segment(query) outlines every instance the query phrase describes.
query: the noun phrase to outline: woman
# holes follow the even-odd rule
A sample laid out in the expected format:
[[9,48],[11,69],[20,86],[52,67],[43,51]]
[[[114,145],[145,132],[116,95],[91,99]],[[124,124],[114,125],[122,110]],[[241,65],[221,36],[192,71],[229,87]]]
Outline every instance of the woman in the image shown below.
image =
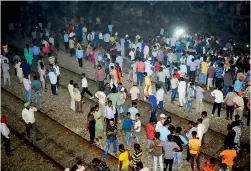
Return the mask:
[[115,68],[117,75],[117,86],[119,82],[120,84],[122,76],[122,72],[120,67],[118,63],[117,62]]
[[78,84],[75,83],[74,86],[74,91],[73,89],[74,95],[75,105],[76,113],[82,113],[82,106],[81,97],[82,99],[81,94],[78,88]]
[[96,120],[95,129],[95,133],[96,141],[99,141],[99,139],[102,139],[101,132],[102,134],[103,128],[102,114],[102,110],[99,109],[99,105],[95,105],[95,109],[94,118]]
[[24,50],[24,56],[27,61],[29,65],[32,65],[32,61],[33,57],[32,50],[29,46],[29,44],[26,44],[26,48]]

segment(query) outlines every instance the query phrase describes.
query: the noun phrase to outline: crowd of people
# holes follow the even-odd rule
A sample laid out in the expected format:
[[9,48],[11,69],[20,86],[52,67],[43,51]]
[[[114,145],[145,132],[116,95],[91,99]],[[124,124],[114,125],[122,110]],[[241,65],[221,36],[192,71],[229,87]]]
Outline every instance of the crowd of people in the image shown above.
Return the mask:
[[[183,148],[187,147],[187,161],[191,160],[191,169],[194,170],[194,159],[197,164],[197,169],[216,170],[214,159],[206,161],[201,165],[199,159],[201,146],[205,144],[204,138],[209,127],[209,118],[207,112],[203,110],[203,93],[214,88],[211,94],[214,98],[213,108],[211,113],[213,117],[217,108],[217,117],[222,117],[221,109],[224,103],[227,109],[226,118],[233,122],[227,126],[228,132],[224,143],[225,149],[220,155],[222,159],[221,170],[232,169],[234,159],[240,151],[240,142],[241,130],[245,124],[241,121],[246,110],[248,115],[247,126],[249,126],[250,118],[250,57],[246,55],[238,55],[234,53],[232,41],[225,42],[219,38],[203,34],[184,33],[183,35],[169,34],[162,27],[158,34],[148,39],[136,35],[135,39],[127,34],[123,36],[114,31],[112,23],[108,25],[108,31],[103,32],[100,28],[101,21],[98,17],[94,22],[90,16],[85,26],[74,21],[65,29],[62,36],[66,51],[78,61],[79,67],[83,67],[83,59],[90,60],[96,69],[95,77],[99,91],[93,94],[88,89],[86,74],[82,74],[81,90],[78,84],[71,80],[68,86],[71,102],[70,108],[77,113],[81,113],[85,92],[92,98],[97,97],[99,104],[91,108],[87,118],[86,130],[89,131],[91,144],[101,141],[103,132],[107,137],[104,158],[104,162],[96,158],[92,161],[97,170],[109,170],[105,163],[111,144],[113,145],[113,152],[116,156],[119,149],[119,170],[128,171],[130,160],[132,161],[132,167],[136,170],[146,170],[141,161],[142,154],[140,133],[142,129],[140,118],[140,112],[137,108],[141,88],[144,84],[143,95],[150,105],[151,113],[146,127],[147,143],[147,148],[153,157],[153,170],[157,170],[157,161],[159,161],[160,170],[171,170],[176,163],[178,168],[182,168],[182,158]],[[60,45],[60,34],[54,33],[49,24],[45,29],[41,23],[31,32],[33,47],[28,44],[24,50],[24,58],[22,62],[20,57],[16,56],[13,60],[15,64],[16,72],[19,79],[19,83],[23,83],[26,94],[26,102],[23,114],[31,110],[34,114],[35,108],[30,105],[31,99],[31,90],[34,90],[34,102],[36,106],[42,104],[43,94],[46,90],[47,80],[50,82],[52,95],[58,95],[60,76],[60,71],[57,61],[61,59],[57,55]],[[171,103],[173,103],[178,95],[179,107],[184,107],[189,112],[193,112],[201,115],[196,122],[189,122],[189,129],[184,129],[185,138],[182,134],[182,127],[173,127],[171,118],[166,116],[165,95],[171,93]],[[1,57],[4,83],[8,80],[10,85],[8,46],[3,45]],[[129,91],[122,85],[122,79],[126,79],[123,74],[124,60],[131,61],[131,68],[127,80],[132,82],[133,86]],[[117,138],[119,126],[123,131],[125,138],[124,143],[117,146]],[[31,82],[30,75],[32,66],[35,66],[38,75]],[[125,103],[129,95],[133,105],[126,110]],[[28,138],[32,123],[25,120]],[[157,78],[155,95],[152,88],[153,78]],[[135,151],[132,157],[128,149],[132,143]],[[160,118],[157,123],[157,112],[158,106],[161,110]],[[196,111],[191,110],[195,99]]]

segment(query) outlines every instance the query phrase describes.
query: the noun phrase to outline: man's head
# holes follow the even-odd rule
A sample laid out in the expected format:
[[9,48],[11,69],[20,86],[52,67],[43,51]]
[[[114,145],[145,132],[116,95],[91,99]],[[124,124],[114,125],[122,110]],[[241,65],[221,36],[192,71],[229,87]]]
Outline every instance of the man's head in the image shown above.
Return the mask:
[[238,115],[233,116],[235,117],[235,121],[239,121],[240,119],[240,115],[236,114]]
[[135,119],[138,120],[140,119],[140,114],[138,112],[135,116]]
[[110,99],[108,102],[108,106],[111,107],[112,105],[112,101]]
[[125,148],[123,144],[120,144],[119,146],[119,150],[122,154],[125,150]]
[[195,138],[197,134],[197,132],[196,131],[192,131],[192,137]]
[[81,75],[82,78],[85,78],[86,76],[85,72],[84,74],[83,72]]
[[149,121],[153,126],[156,122],[157,121],[153,118],[149,118]]
[[99,105],[95,105],[95,111],[99,111]]
[[128,119],[129,118],[131,117],[131,113],[129,112],[126,113]]
[[132,107],[133,107],[137,108],[137,102],[132,102]]
[[139,151],[140,149],[140,144],[136,143],[134,145],[134,149],[135,151]]
[[90,112],[92,114],[94,114],[95,110],[95,107],[91,107]]
[[136,165],[137,170],[140,170],[144,168],[143,165],[143,163],[141,162],[137,162]]
[[111,126],[114,126],[115,125],[114,120],[115,119],[111,119],[109,122],[110,127]]
[[197,120],[197,124],[201,124],[202,122],[202,118],[198,118]]
[[92,165],[94,166],[98,166],[100,164],[100,160],[98,158],[94,158],[92,161]]
[[169,142],[173,141],[174,137],[173,135],[169,134],[167,137],[168,141],[171,141]]
[[70,84],[73,85],[74,83],[74,81],[72,80],[70,80]]
[[230,124],[227,125],[227,130],[230,131],[232,130],[233,126]]
[[201,115],[203,119],[207,117],[207,112],[205,111],[203,111]]
[[178,134],[180,134],[182,130],[183,129],[179,126],[175,128],[177,129],[174,131]]
[[77,163],[78,166],[82,166],[83,164],[84,163],[80,160],[78,160]]
[[191,121],[188,123],[189,128],[191,128],[195,126],[195,122]]
[[226,165],[228,164],[222,163],[220,165],[220,169],[223,171],[227,171],[228,166]]
[[143,75],[146,76],[147,76],[147,72],[144,72]]

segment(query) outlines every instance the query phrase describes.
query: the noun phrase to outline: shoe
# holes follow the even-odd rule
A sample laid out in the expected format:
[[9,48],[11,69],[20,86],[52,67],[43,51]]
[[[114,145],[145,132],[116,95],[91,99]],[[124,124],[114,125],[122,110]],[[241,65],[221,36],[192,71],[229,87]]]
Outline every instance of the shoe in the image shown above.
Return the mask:
[[93,96],[88,99],[93,99],[95,97]]

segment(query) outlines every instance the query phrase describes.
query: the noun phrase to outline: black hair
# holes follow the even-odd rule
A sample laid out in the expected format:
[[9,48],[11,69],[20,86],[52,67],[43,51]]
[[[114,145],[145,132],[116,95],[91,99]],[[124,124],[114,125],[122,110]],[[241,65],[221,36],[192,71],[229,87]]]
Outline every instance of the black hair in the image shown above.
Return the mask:
[[123,144],[120,144],[119,147],[119,149],[124,150],[125,150],[125,148]]
[[232,130],[233,126],[230,124],[228,124],[227,127],[227,129]]
[[137,104],[137,102],[132,102],[132,106],[138,105]]
[[95,108],[99,107],[98,103],[97,105],[94,106]]
[[153,118],[149,118],[149,122],[155,123],[157,121]]
[[100,160],[98,158],[94,158],[92,161],[92,163],[100,163]]
[[197,134],[197,132],[196,131],[192,131],[192,136],[196,136]]
[[202,123],[202,118],[198,118],[197,121],[201,123]]
[[154,136],[156,137],[154,138],[159,138],[160,136],[160,132],[155,132]]
[[216,159],[213,157],[210,158],[210,163],[215,164],[216,164]]
[[201,115],[203,115],[207,116],[207,112],[205,111],[203,111]]
[[139,113],[136,113],[135,117],[136,116],[140,117],[140,114]]
[[175,132],[178,133],[179,133],[183,130],[182,129],[179,125],[178,128],[177,126]]
[[170,123],[168,121],[164,121],[164,126],[166,126]]
[[221,163],[220,166],[220,168],[227,169],[227,164],[223,163]]
[[76,88],[78,87],[78,84],[76,83],[74,83],[73,87]]
[[129,112],[126,113],[127,116],[132,114]]
[[85,73],[80,74],[84,77],[86,76]]
[[109,99],[108,103],[112,103],[111,99],[110,101]]
[[74,83],[74,81],[72,80],[70,80],[70,84],[73,85]]
[[172,135],[175,130],[175,128],[171,123],[168,128],[168,129],[171,133]]
[[77,163],[77,165],[82,165],[84,163],[80,160],[78,160]]
[[239,126],[240,126],[240,121],[233,121],[232,123],[232,127]]
[[134,148],[140,150],[140,144],[136,143],[134,144]]
[[138,162],[137,161],[136,166],[142,169],[143,167],[143,163],[142,162]]
[[169,134],[167,137],[168,141],[172,141],[174,137],[172,134]]
[[193,127],[195,124],[195,122],[191,121],[190,120],[188,124],[191,124]]
[[90,113],[91,112],[95,111],[95,107],[91,107],[90,109]]

